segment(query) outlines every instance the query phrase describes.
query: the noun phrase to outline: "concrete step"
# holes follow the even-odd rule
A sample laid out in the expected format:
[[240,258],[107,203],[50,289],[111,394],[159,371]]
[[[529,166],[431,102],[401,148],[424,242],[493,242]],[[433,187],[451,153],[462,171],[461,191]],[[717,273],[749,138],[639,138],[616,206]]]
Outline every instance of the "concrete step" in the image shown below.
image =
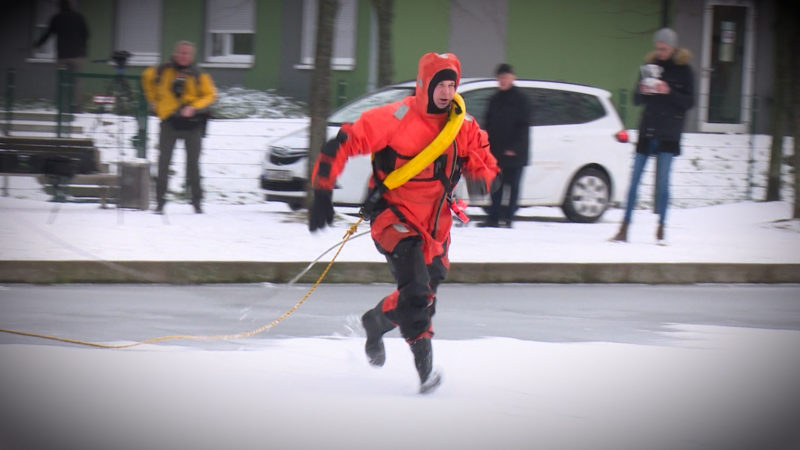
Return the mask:
[[[11,116],[13,120],[32,121],[55,122],[57,121],[57,112],[41,111],[12,111]],[[74,118],[74,114],[62,114],[62,122],[71,122]],[[0,120],[5,121],[9,114],[2,112],[0,115]]]
[[[92,200],[96,201],[100,199],[104,199],[109,202],[115,201],[119,191],[119,187],[115,185],[82,185],[70,184],[63,189],[69,196],[86,201]],[[44,188],[46,193],[53,195],[53,187],[48,185]]]
[[[57,122],[29,120],[15,120],[17,119],[11,121],[10,126],[8,129],[12,135],[16,135],[18,132],[37,133],[57,133],[58,127]],[[73,125],[68,122],[62,122],[61,127],[62,133],[75,134],[83,134],[84,130],[82,126],[77,125]],[[3,129],[7,129],[5,127],[6,123],[3,123]]]

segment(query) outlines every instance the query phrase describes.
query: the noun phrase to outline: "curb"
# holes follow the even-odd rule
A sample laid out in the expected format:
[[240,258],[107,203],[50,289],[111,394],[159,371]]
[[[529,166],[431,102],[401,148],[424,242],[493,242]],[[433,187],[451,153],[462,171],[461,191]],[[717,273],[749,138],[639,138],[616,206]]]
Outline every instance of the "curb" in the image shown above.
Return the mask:
[[[747,263],[452,263],[446,281],[453,283],[630,283],[663,284],[725,283],[800,283],[800,263],[771,264]],[[157,283],[180,284],[218,283],[251,283],[258,282],[287,283],[308,266],[307,262],[174,261],[7,261],[0,261],[0,282],[44,284],[59,283]],[[393,278],[384,262],[335,262],[325,279],[327,283],[394,283]],[[313,283],[319,276],[327,263],[320,261],[300,279],[300,283]]]

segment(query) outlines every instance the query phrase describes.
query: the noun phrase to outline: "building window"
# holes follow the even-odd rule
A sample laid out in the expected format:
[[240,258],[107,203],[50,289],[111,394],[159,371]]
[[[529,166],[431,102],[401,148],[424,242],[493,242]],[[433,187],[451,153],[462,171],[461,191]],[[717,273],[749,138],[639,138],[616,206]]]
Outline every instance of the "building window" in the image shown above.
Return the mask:
[[[33,42],[35,42],[47,31],[51,18],[59,12],[57,0],[37,0],[35,4],[35,14],[33,34]],[[46,60],[56,60],[56,37],[52,36],[39,48],[33,50],[32,58]]]
[[[342,70],[349,70],[355,67],[357,21],[357,0],[339,0],[339,6],[334,25],[332,68]],[[317,18],[317,0],[303,0],[303,17],[301,51],[301,67],[312,68],[314,64]]]
[[250,64],[254,63],[255,13],[255,0],[207,0],[206,5],[207,28],[206,39],[206,61],[210,63],[233,64]]
[[128,61],[128,65],[143,65],[147,66],[157,64],[160,60],[160,40],[162,24],[162,0],[117,0],[116,5],[116,11],[115,50],[124,50],[130,52],[131,56]]

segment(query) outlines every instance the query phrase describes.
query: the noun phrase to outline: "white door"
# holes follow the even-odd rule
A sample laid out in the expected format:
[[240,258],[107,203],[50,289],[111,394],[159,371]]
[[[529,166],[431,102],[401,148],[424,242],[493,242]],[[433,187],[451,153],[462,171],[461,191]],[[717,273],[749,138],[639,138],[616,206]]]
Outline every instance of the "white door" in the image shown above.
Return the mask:
[[719,132],[748,133],[751,120],[752,104],[753,54],[755,34],[754,8],[751,0],[707,0],[704,13],[702,63],[699,105],[699,129],[704,132]]

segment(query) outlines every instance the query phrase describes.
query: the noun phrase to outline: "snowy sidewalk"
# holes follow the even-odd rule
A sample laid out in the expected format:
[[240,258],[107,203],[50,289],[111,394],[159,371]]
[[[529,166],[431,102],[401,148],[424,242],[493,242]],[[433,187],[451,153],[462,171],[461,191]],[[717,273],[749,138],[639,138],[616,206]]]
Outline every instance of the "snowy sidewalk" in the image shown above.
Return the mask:
[[[50,282],[59,281],[166,281],[189,282],[260,281],[286,282],[340,239],[356,217],[345,214],[354,210],[337,209],[338,216],[333,228],[310,235],[305,224],[305,212],[292,212],[283,204],[259,203],[241,205],[207,204],[203,215],[194,214],[189,204],[168,203],[166,216],[136,210],[102,209],[95,204],[57,204],[38,199],[17,199],[5,197],[0,199],[0,281]],[[594,224],[566,223],[557,208],[525,208],[513,229],[482,229],[473,224],[453,228],[450,258],[454,266],[447,280],[467,282],[488,281],[625,282],[800,282],[800,221],[791,219],[791,205],[787,202],[762,203],[747,202],[690,209],[671,208],[667,231],[668,246],[654,245],[656,217],[647,210],[636,211],[627,245],[608,241],[618,227],[622,210],[609,210],[602,221]],[[369,237],[365,235],[349,242],[339,256],[328,281],[389,281],[389,273]],[[360,225],[358,233],[369,230],[366,224]],[[473,222],[481,220],[477,208]],[[329,260],[332,252],[320,260]]]

